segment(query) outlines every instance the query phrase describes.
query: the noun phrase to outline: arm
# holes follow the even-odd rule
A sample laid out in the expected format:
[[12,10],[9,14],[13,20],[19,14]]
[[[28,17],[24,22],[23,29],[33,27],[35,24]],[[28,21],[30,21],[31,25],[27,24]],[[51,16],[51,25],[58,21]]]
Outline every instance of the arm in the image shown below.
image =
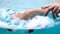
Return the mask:
[[41,14],[46,14],[47,10],[48,9],[27,9],[24,13],[24,17],[27,19],[31,17],[32,14],[36,15]]
[[46,14],[47,10],[48,9],[28,9],[23,13],[28,14]]
[[27,9],[24,13],[20,14],[22,13],[17,13],[14,15],[21,19],[26,19],[26,20],[30,18],[32,14],[36,14],[34,15],[39,14],[45,14],[47,11],[47,9]]

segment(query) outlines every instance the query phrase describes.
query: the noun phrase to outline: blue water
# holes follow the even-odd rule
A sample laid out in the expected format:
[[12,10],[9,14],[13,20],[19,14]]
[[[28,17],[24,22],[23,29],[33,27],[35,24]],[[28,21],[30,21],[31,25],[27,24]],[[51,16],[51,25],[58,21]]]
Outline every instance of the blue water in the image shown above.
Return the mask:
[[[51,28],[44,29],[38,30],[40,29],[36,30],[35,28],[34,32],[30,33],[33,34],[60,34],[60,26],[59,25]],[[3,34],[27,34],[28,30],[23,30],[11,31],[11,32],[5,29],[0,29],[0,33]]]
[[[14,0],[16,1],[12,0],[4,0],[0,6],[0,8],[7,8],[16,9],[20,9],[24,8],[22,9],[27,8],[40,8],[40,7],[50,3],[53,3],[57,1],[58,0]],[[33,34],[60,34],[60,25],[55,25],[54,27],[43,29],[37,29],[39,30],[34,29],[34,32],[30,33]],[[0,28],[0,34],[28,34],[28,29],[26,30],[22,30],[22,29],[15,31],[16,30],[10,31],[9,31],[3,28]],[[8,3],[9,2],[11,3]]]

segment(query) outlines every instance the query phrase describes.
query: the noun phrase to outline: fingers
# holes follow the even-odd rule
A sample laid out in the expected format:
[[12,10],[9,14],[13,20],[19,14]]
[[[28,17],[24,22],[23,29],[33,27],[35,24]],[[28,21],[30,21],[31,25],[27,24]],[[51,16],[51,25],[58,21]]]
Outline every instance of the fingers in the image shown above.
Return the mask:
[[47,16],[50,11],[52,11],[52,15],[54,19],[57,17],[58,17],[58,13],[60,13],[60,5],[57,3],[53,4],[51,4],[47,6],[42,7],[42,9],[46,9],[47,7],[48,10],[46,14],[44,15]]
[[53,18],[56,19],[54,18],[59,17],[58,14],[59,12],[60,14],[60,8],[59,7],[55,7],[53,10]]
[[58,9],[58,7],[55,7],[53,10],[53,14],[54,12],[55,14]]
[[45,15],[46,17],[50,11],[49,9]]
[[48,10],[46,14],[44,15],[47,16],[49,12],[55,8],[55,4],[51,5],[53,6],[48,7]]
[[51,4],[48,5],[44,6],[41,8],[43,9],[47,8],[53,5]]
[[52,11],[52,15],[55,20],[56,17],[56,12],[58,8],[59,7],[55,7]]
[[58,8],[58,10],[56,12],[56,17],[60,17],[58,15],[59,12],[60,14],[60,8]]

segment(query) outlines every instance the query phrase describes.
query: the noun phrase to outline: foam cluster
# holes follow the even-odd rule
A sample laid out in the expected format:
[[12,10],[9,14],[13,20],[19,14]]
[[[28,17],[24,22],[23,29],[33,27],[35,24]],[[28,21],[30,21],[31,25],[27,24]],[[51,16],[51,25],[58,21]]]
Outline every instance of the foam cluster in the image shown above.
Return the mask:
[[[0,28],[4,28],[13,29],[40,29],[52,27],[56,24],[60,24],[59,23],[55,23],[55,21],[49,17],[47,16],[42,16],[38,15],[32,18],[33,19],[26,20],[22,19],[24,20],[20,20],[16,17],[14,16],[11,14],[15,13],[11,10],[9,11],[2,9],[0,9]],[[11,17],[13,16],[15,18],[11,20]]]

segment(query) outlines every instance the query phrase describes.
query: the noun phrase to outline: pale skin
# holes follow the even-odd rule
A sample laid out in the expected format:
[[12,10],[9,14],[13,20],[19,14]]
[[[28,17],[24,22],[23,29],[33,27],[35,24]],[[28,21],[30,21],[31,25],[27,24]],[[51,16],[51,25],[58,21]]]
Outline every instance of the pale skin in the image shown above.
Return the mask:
[[44,9],[48,8],[48,10],[46,14],[46,17],[51,10],[52,12],[53,18],[56,19],[54,18],[58,17],[58,13],[60,13],[60,3],[52,3],[54,4],[50,4],[46,6],[43,6],[42,9]]
[[[23,19],[28,20],[31,16],[33,14],[37,15],[38,14],[47,14],[45,13],[49,10],[45,9],[25,9],[27,10],[23,13],[17,12],[13,14],[15,16],[19,18],[19,19]],[[12,31],[12,29],[8,29],[6,30]],[[10,10],[9,8],[8,12]],[[12,19],[13,19],[13,18],[12,17]]]
[[60,3],[52,3],[54,4],[50,4],[46,6],[43,6],[42,9],[28,9],[23,13],[15,13],[14,15],[21,19],[26,19],[30,18],[32,14],[46,14],[46,17],[51,10],[52,12],[53,17],[54,19],[59,15],[57,15],[60,11]]
[[[52,12],[52,14],[54,18],[55,20],[55,18],[60,11],[60,3],[53,3],[54,4],[50,4],[46,6],[43,6],[42,9],[28,9],[23,13],[16,13],[12,15],[14,15],[21,19],[28,19],[30,16],[31,15],[33,14],[31,13],[36,14],[46,14],[46,17],[51,10]],[[60,2],[60,0],[58,1]],[[48,9],[48,10],[47,11],[47,9]]]
[[13,14],[16,16],[21,19],[25,19],[28,20],[31,16],[33,14],[37,15],[38,14],[46,14],[47,10],[48,9],[28,9],[23,13],[18,13],[20,12]]

